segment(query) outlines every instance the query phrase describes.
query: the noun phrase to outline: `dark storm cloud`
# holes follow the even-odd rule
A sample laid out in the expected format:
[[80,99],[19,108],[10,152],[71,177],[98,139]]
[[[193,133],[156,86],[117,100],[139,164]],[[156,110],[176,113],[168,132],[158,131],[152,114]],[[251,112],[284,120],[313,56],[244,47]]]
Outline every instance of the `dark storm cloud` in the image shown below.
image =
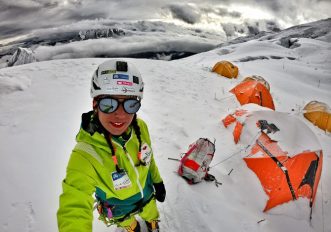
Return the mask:
[[229,11],[227,8],[223,7],[214,7],[216,6],[211,7],[207,6],[204,6],[200,8],[200,12],[207,15],[209,13],[213,13],[217,15],[222,16],[234,18],[239,18],[241,17],[241,13],[237,11]]
[[194,24],[200,21],[200,15],[198,11],[197,13],[197,10],[191,6],[187,4],[172,4],[168,6],[168,7],[173,17],[174,18],[178,19],[190,24]]
[[289,24],[295,25],[304,21],[308,22],[310,21],[314,21],[319,19],[331,17],[331,12],[330,14],[331,6],[331,1],[327,0],[328,1],[320,0],[236,0],[236,2],[244,4],[270,12],[276,19],[282,20]]
[[23,0],[16,1],[0,0],[0,9],[1,11],[12,10],[15,12],[15,10],[23,11],[21,12],[24,13],[24,10],[31,11],[41,9],[45,9],[54,8],[58,6],[60,4],[57,2],[47,2],[34,0],[30,1],[21,1]]
[[260,33],[262,31],[279,31],[280,29],[278,23],[270,20],[261,20],[257,21],[251,20],[245,22],[241,24],[229,23],[223,23],[221,24],[224,31],[228,39],[232,39],[237,37],[241,35],[243,36],[246,35],[256,35]]
[[32,4],[22,4],[14,5],[12,2],[0,1],[0,26],[1,38],[8,38],[14,36],[21,35],[27,33],[33,29],[37,26],[40,27],[41,23],[32,23],[34,18],[35,18],[39,11],[43,10],[47,11],[48,9],[56,7],[56,4],[52,4],[48,3],[42,5],[33,1]]
[[241,13],[236,11],[230,11],[226,8],[222,7],[204,7],[200,10],[203,12],[207,14],[212,12],[213,13],[220,16],[227,16],[235,18],[239,18],[241,17]]
[[281,1],[277,0],[279,1],[274,1],[270,0],[272,1],[259,0],[255,0],[255,1],[257,4],[258,5],[264,6],[268,8],[273,11],[277,11],[276,12],[280,11],[284,8],[289,7],[287,6],[291,6],[291,1],[287,1],[287,4],[284,6],[281,2]]
[[89,0],[0,0],[0,40],[11,37],[24,35],[39,29],[57,27],[69,25],[85,20],[97,20],[101,19],[122,20],[141,20],[156,19],[161,21],[170,17],[180,20],[189,24],[197,24],[203,20],[216,23],[213,19],[209,19],[209,13],[215,14],[221,17],[227,17],[244,21],[244,22],[250,19],[244,18],[245,12],[237,10],[233,7],[231,9],[226,7],[236,5],[245,6],[267,12],[278,22],[282,22],[288,25],[295,25],[303,22],[307,22],[329,17],[331,17],[331,1],[327,0],[225,0],[221,1],[217,0],[185,0],[181,1],[165,0]]
[[1,39],[4,39],[16,36],[22,34],[28,33],[31,30],[24,28],[14,27],[10,25],[6,26],[0,26],[1,35]]
[[103,12],[84,10],[78,10],[82,3],[77,1],[71,3],[67,6],[61,6],[59,2],[55,2],[29,1],[16,1],[18,2],[1,0],[0,3],[0,31],[1,39],[4,39],[19,35],[27,34],[35,29],[48,28],[69,24],[81,20],[101,18],[107,17],[107,14]]
[[229,12],[226,8],[217,8],[217,13],[222,16],[229,16],[234,18],[238,18],[241,17],[241,13],[239,12],[233,11]]

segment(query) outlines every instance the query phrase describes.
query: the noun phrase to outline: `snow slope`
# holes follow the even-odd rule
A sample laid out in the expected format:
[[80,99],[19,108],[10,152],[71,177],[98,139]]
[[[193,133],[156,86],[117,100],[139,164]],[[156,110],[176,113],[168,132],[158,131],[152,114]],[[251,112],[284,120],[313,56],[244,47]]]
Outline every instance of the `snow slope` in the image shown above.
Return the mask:
[[[281,47],[276,39],[267,41],[254,40],[244,43],[232,45],[171,62],[157,60],[131,59],[140,69],[146,85],[142,107],[138,115],[148,123],[156,159],[167,189],[167,197],[165,203],[159,205],[161,216],[161,230],[169,232],[194,231],[214,232],[225,231],[241,232],[272,231],[287,231],[324,232],[331,231],[331,144],[331,136],[312,125],[301,116],[301,110],[309,100],[319,100],[331,105],[331,68],[330,43],[311,39],[299,39],[300,46],[293,49]],[[9,232],[50,232],[57,231],[56,214],[61,185],[71,150],[75,144],[75,136],[79,129],[81,113],[91,110],[91,100],[89,96],[90,77],[96,66],[106,59],[57,60],[34,63],[0,70],[0,194],[0,231]],[[255,74],[262,76],[269,82],[277,111],[297,113],[298,118],[308,125],[318,138],[323,148],[324,158],[322,175],[313,211],[313,220],[309,221],[309,203],[307,199],[302,199],[279,206],[266,213],[262,212],[267,198],[256,176],[245,164],[240,153],[235,154],[240,148],[234,144],[231,133],[220,124],[220,119],[237,106],[236,99],[227,91],[246,76]],[[211,166],[215,165],[210,172],[223,184],[217,187],[212,183],[203,182],[192,187],[176,174],[178,162],[169,160],[168,157],[177,158],[199,137],[216,138],[216,154]],[[209,71],[215,63],[224,59],[232,61],[239,67],[240,75],[237,80],[229,80]],[[107,228],[95,218],[94,231],[118,231],[116,227]]]

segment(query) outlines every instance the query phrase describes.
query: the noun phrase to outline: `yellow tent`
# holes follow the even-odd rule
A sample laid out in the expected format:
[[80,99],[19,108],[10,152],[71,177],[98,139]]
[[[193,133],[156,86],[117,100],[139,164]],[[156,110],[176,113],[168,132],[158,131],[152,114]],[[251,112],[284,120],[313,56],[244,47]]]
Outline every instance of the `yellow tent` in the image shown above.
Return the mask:
[[322,102],[314,101],[310,101],[304,108],[304,117],[317,126],[323,130],[330,132],[331,132],[331,111],[330,107],[326,104]]
[[261,83],[270,91],[270,86],[268,82],[261,76],[256,75],[252,75],[252,76],[245,77],[243,81],[241,82],[250,81],[248,80],[253,80],[257,81]]
[[238,76],[238,67],[232,64],[231,62],[227,61],[220,61],[215,64],[212,70],[212,72],[215,72],[219,74],[228,78],[237,78]]

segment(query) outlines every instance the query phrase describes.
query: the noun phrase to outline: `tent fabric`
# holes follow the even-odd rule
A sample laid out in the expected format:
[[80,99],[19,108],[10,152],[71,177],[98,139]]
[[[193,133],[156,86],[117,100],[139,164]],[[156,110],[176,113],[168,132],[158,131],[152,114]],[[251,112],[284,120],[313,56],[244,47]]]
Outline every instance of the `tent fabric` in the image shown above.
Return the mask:
[[235,144],[237,144],[239,141],[240,136],[242,132],[243,126],[243,124],[239,121],[237,120],[235,116],[239,116],[243,115],[240,113],[246,113],[244,112],[237,111],[233,114],[234,115],[230,114],[223,119],[222,121],[224,126],[227,127],[231,124],[235,122],[235,126],[233,132],[233,136]]
[[[323,155],[315,152],[304,152],[291,157],[287,156],[286,152],[282,151],[275,141],[273,141],[263,132],[258,141],[265,146],[263,150],[261,146],[256,143],[252,149],[250,156],[243,158],[249,168],[257,175],[262,185],[265,192],[269,197],[267,202],[263,211],[266,211],[280,204],[303,197],[310,198],[312,203],[315,198],[318,184],[321,173]],[[281,166],[277,165],[277,161],[283,165]],[[310,171],[311,164],[314,170]],[[264,149],[266,149],[270,154],[268,155]],[[275,159],[271,158],[270,155],[271,154]],[[284,171],[286,169],[287,177]],[[311,182],[307,180],[311,178]],[[275,177],[277,181],[274,180]]]
[[[245,146],[246,153],[244,159],[247,165],[257,176],[265,192],[269,196],[263,211],[267,211],[280,204],[303,197],[308,198],[310,207],[312,207],[315,199],[322,170],[323,156],[322,148],[316,136],[310,128],[295,116],[287,113],[274,111],[256,105],[256,111],[250,104],[242,107],[231,114],[225,117],[222,121],[225,127],[233,129],[233,134],[235,143],[239,143]],[[238,123],[241,125],[238,131]]]
[[[303,151],[311,150],[312,151],[321,151],[321,146],[314,132],[304,123],[295,116],[284,112],[271,111],[270,109],[253,104],[249,104],[243,106],[236,110],[237,114],[233,112],[231,115],[236,118],[237,121],[244,125],[242,132],[239,136],[239,142],[246,145],[251,144],[253,139],[255,139],[261,132],[261,128],[256,124],[260,121],[265,121],[266,127],[262,127],[264,131],[271,131],[267,134],[272,140],[277,141],[282,150],[287,151],[289,155],[299,154]],[[230,130],[235,128],[228,126]],[[235,122],[231,124],[235,126]],[[276,129],[273,129],[275,125]]]
[[220,61],[215,64],[212,69],[212,72],[215,72],[223,76],[231,79],[233,78],[237,78],[238,76],[238,71],[239,73],[238,67],[231,63],[232,62],[226,61]]
[[242,82],[253,80],[257,81],[261,83],[270,91],[270,86],[268,82],[261,76],[257,75],[250,75],[252,76],[245,77],[243,81]]
[[321,129],[325,131],[331,132],[331,111],[330,107],[326,104],[322,102],[314,101],[310,101],[304,108],[304,117],[312,123]]
[[269,91],[265,86],[265,85],[255,80],[247,80],[249,81],[242,82],[240,83],[232,89],[229,91],[234,94],[241,105],[246,105],[244,104],[252,103],[275,110],[273,99]]

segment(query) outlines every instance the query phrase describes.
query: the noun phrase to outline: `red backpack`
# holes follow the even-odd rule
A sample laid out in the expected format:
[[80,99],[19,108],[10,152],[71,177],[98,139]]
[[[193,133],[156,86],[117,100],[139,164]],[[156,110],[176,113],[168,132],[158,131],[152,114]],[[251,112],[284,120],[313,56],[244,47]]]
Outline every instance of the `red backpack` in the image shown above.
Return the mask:
[[201,182],[204,179],[208,181],[212,181],[215,180],[215,177],[208,173],[210,164],[214,156],[215,150],[215,144],[206,138],[199,138],[198,140],[190,145],[188,150],[181,159],[179,168],[177,173],[185,179],[186,179],[189,184],[193,184]]

